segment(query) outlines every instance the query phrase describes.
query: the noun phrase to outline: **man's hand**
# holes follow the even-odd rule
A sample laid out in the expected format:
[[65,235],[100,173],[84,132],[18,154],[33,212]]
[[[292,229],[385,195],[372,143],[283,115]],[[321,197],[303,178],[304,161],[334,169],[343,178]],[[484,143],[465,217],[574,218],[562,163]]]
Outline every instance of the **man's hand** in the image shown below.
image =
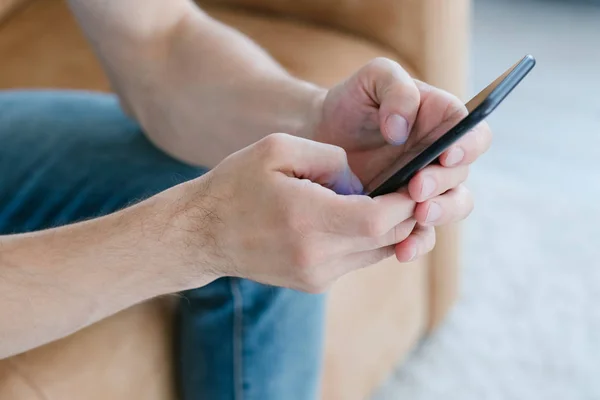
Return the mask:
[[[219,276],[237,276],[269,284],[311,292],[323,292],[339,277],[353,270],[367,266],[394,255],[396,245],[408,237],[417,222],[412,218],[415,202],[406,194],[396,193],[373,199],[366,196],[350,194],[360,192],[361,186],[349,167],[344,149],[284,134],[273,134],[229,157],[197,182],[191,182],[174,189],[184,207],[172,224],[186,234],[185,249],[190,250],[187,263],[192,270],[200,259]],[[429,236],[412,258],[430,251],[436,238]],[[187,278],[194,273],[181,275]]]
[[[395,62],[383,57],[372,61],[347,80],[330,90],[316,111],[314,119],[307,124],[313,131],[312,138],[321,142],[335,144],[347,150],[351,167],[364,183],[368,183],[389,166],[414,143],[433,130],[447,122],[457,122],[457,117],[465,116],[467,111],[462,102],[453,95],[419,81],[413,80],[403,68]],[[491,142],[491,132],[486,124],[480,124],[477,128],[468,134],[441,156],[441,164],[446,167],[454,167],[466,172],[466,167],[487,150]],[[442,178],[440,185],[442,192],[458,184],[456,177],[451,186]],[[419,200],[428,197],[411,192]]]
[[[462,102],[453,95],[419,81],[413,80],[401,66],[391,60],[380,58],[372,61],[347,80],[328,91],[321,104],[315,109],[314,116],[307,124],[306,130],[312,131],[312,139],[342,147],[347,151],[350,166],[365,186],[392,165],[397,158],[410,149],[412,145],[435,130],[444,132],[468,113]],[[473,203],[470,193],[462,184],[467,178],[469,165],[489,148],[492,136],[488,124],[482,123],[440,156],[440,165],[432,165],[419,172],[408,185],[408,193],[418,204],[414,215],[419,224],[415,232],[415,238],[430,230],[432,225],[441,225],[462,219],[470,213]],[[410,253],[415,245],[410,239],[406,244],[405,254]]]

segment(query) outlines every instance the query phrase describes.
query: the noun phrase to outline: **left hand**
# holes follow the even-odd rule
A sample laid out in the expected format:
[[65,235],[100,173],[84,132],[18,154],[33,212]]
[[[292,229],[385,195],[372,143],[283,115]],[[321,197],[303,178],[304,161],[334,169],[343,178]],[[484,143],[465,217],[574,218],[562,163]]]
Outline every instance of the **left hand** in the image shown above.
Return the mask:
[[[350,167],[365,185],[387,169],[409,146],[435,129],[448,129],[467,114],[466,107],[458,98],[442,90],[413,79],[398,63],[379,57],[368,64],[347,80],[328,91],[319,110],[311,123],[314,140],[343,147],[347,151]],[[408,259],[415,249],[421,254],[428,251],[435,241],[433,227],[464,219],[469,215],[473,207],[473,202],[470,192],[462,185],[468,176],[469,165],[487,150],[491,144],[492,134],[487,124],[481,123],[440,156],[440,164],[427,166],[411,180],[407,189],[411,197],[418,203],[414,215],[418,223],[412,235],[397,247],[398,260]]]

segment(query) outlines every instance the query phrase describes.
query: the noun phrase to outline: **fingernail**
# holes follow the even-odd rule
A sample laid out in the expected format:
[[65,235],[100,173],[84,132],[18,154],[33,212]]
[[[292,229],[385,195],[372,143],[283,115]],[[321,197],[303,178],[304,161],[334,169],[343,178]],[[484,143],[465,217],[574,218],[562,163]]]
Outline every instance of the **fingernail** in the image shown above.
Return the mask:
[[439,219],[441,217],[442,211],[440,205],[434,202],[431,202],[427,213],[426,220],[427,223],[432,223]]
[[455,147],[450,150],[446,159],[446,165],[448,166],[452,166],[456,165],[462,161],[464,157],[464,151],[459,147]]
[[409,135],[408,126],[408,121],[400,115],[395,114],[388,117],[386,125],[387,132],[391,141],[395,144],[398,145],[405,143],[407,140]]
[[435,181],[432,177],[426,176],[423,179],[423,181],[421,189],[421,195],[423,198],[427,198],[433,194],[436,188],[436,183]]
[[414,261],[416,259],[417,255],[417,246],[415,245],[413,245],[411,250],[410,257],[408,261]]
[[351,173],[351,187],[354,195],[355,194],[362,194],[364,189],[362,184],[360,180],[355,174]]

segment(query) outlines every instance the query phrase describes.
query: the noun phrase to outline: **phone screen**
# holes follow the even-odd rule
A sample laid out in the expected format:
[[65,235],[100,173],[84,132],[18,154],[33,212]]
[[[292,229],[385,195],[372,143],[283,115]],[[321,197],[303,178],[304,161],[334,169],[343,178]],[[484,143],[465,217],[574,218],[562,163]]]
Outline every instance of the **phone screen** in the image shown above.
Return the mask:
[[[418,171],[437,159],[441,153],[473,127],[468,125],[473,125],[481,122],[530,70],[532,66],[515,82],[506,83],[507,79],[515,69],[528,59],[533,60],[532,56],[528,56],[515,64],[482,91],[471,99],[463,109],[459,109],[447,118],[439,125],[431,131],[418,137],[411,135],[406,143],[402,145],[405,149],[392,166],[366,185],[365,189],[366,193],[375,193],[379,195],[397,190],[409,180]],[[484,112],[478,114],[477,121],[467,118],[479,109],[494,95],[502,84],[510,86],[498,93],[499,97],[489,108],[485,107]]]

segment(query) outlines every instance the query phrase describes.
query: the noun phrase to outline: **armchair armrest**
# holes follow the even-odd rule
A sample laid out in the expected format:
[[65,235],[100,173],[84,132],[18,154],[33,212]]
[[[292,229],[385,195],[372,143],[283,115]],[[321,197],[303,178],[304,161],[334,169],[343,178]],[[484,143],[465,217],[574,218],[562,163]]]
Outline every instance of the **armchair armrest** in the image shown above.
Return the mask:
[[466,66],[470,10],[470,0],[366,0],[359,1],[343,0],[334,1],[330,0],[205,0],[201,3],[235,6],[287,16],[352,33],[371,39],[392,49],[405,60],[409,60],[414,70],[418,71],[420,78],[462,97],[465,87]]
[[27,3],[30,0],[0,0],[0,22],[2,22],[4,18],[8,17],[11,13],[19,7]]

